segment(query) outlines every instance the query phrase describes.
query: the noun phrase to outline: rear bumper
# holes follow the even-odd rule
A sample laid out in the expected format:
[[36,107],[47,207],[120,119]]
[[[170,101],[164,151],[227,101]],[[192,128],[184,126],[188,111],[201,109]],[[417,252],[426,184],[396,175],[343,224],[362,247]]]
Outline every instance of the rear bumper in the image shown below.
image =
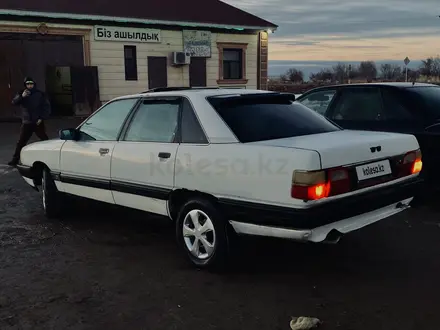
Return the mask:
[[[220,201],[223,207],[223,211],[229,220],[232,220],[231,224],[240,230],[246,226],[248,228],[258,228],[254,226],[263,226],[265,227],[299,231],[310,231],[314,229],[336,224],[342,221],[356,222],[360,219],[370,216],[373,222],[380,220],[380,219],[374,220],[377,214],[385,214],[381,219],[391,215],[399,212],[407,207],[395,208],[400,203],[405,203],[408,207],[414,196],[418,194],[420,188],[423,181],[417,177],[396,184],[388,185],[378,189],[368,191],[364,193],[344,198],[306,209],[297,209],[245,202],[225,200]],[[369,220],[365,220],[368,225]],[[387,212],[383,213],[386,208]]]
[[271,237],[289,239],[300,241],[306,241],[318,243],[327,241],[332,242],[337,242],[342,235],[359,229],[401,212],[408,208],[412,197],[376,210],[326,225],[312,229],[290,229],[275,227],[258,225],[233,221],[229,222],[237,233],[247,235]]

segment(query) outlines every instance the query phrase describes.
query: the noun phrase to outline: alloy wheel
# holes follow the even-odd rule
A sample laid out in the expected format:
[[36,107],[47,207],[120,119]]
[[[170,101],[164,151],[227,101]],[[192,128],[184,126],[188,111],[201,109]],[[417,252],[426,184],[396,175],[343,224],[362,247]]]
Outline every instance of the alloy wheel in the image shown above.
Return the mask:
[[189,252],[196,258],[202,260],[210,258],[215,251],[216,243],[216,237],[214,225],[212,221],[206,213],[200,210],[195,209],[188,212],[184,219],[182,228],[185,245]]

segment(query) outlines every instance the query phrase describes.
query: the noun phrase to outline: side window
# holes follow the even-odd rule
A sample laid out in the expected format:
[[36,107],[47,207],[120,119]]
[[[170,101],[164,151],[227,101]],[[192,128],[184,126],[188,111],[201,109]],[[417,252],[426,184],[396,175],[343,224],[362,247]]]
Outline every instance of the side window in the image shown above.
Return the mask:
[[384,120],[385,118],[382,107],[382,101],[380,91],[378,88],[355,88],[351,89],[344,89],[334,108],[332,115],[330,117],[334,120],[359,121],[371,121]]
[[89,118],[80,128],[80,140],[87,141],[116,141],[121,128],[128,114],[138,100],[136,97],[131,99],[126,99],[110,102]]
[[336,90],[327,90],[325,91],[321,91],[313,93],[304,98],[299,101],[298,102],[322,115],[325,115],[328,108],[330,104],[334,98],[336,94]]
[[203,130],[198,120],[190,103],[187,99],[184,99],[183,104],[182,111],[181,134],[182,143],[206,144],[208,142]]
[[174,142],[177,131],[178,123],[179,111],[181,100],[144,100],[137,110],[128,129],[124,141],[143,142],[165,142],[169,143]]
[[382,96],[384,107],[384,111],[386,119],[396,121],[409,121],[415,119],[407,108],[402,103],[403,98],[397,94],[397,92],[393,90],[386,88],[382,88]]

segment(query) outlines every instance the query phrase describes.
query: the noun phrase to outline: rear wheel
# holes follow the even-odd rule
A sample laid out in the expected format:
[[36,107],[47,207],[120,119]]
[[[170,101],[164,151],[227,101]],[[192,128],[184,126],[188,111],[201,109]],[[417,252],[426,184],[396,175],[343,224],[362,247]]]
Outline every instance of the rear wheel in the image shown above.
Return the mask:
[[224,267],[228,261],[229,249],[229,242],[227,224],[222,215],[212,203],[203,199],[193,199],[185,203],[182,207],[179,213],[176,224],[176,234],[179,245],[183,250],[194,266],[201,268],[213,268],[220,269]]
[[49,218],[56,218],[60,216],[63,207],[62,202],[62,197],[56,186],[54,181],[51,176],[49,169],[45,168],[44,167],[42,175],[42,183],[41,187],[42,193],[42,202],[45,214]]

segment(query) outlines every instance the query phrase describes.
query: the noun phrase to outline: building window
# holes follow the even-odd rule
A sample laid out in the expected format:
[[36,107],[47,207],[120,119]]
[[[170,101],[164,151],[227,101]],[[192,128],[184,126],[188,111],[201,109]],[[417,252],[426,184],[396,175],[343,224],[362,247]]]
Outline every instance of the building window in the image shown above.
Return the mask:
[[137,65],[137,53],[136,46],[124,46],[124,50],[125,72],[125,80],[128,81],[134,81],[138,80]]
[[246,54],[247,44],[231,43],[218,43],[219,57],[219,80],[216,82],[219,84],[245,84],[249,81],[246,78]]
[[223,49],[223,79],[227,80],[234,79],[243,79],[242,72],[243,67],[242,56],[242,49]]

